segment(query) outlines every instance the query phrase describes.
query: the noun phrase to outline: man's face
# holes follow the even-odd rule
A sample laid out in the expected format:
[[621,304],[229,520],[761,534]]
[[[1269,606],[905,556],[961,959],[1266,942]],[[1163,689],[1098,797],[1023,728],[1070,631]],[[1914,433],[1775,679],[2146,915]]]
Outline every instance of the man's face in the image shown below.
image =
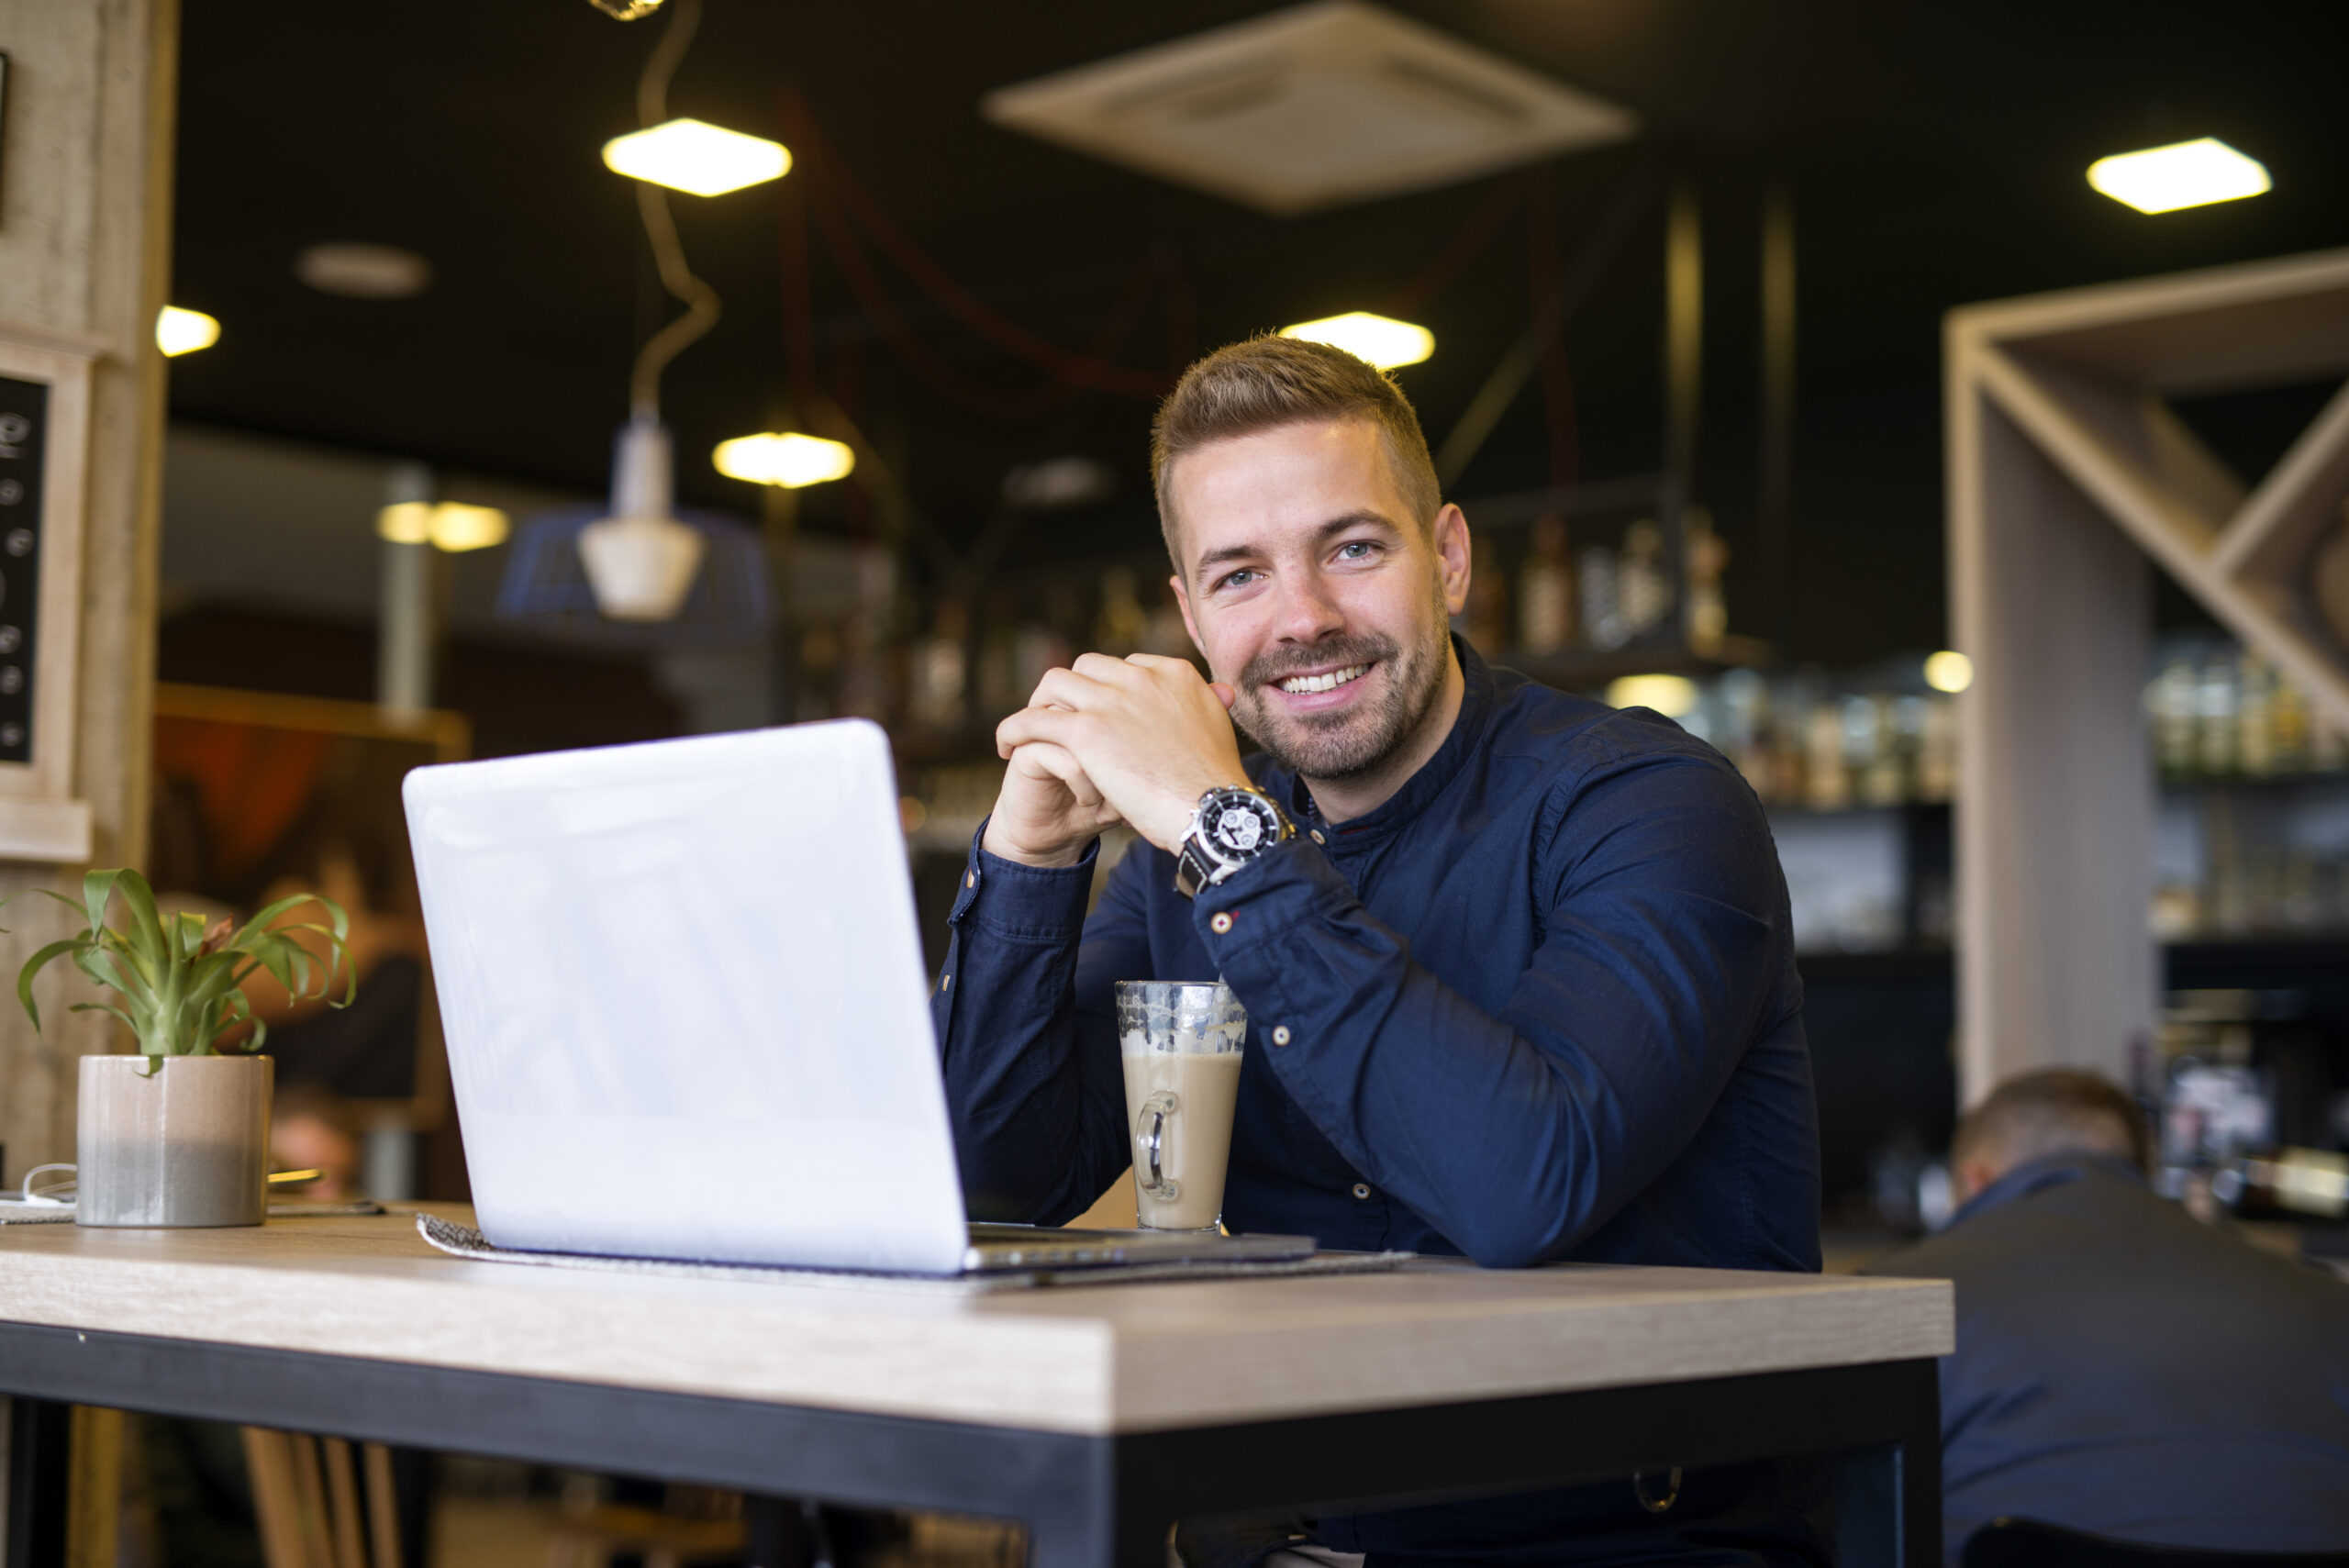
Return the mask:
[[1309,779],[1341,780],[1371,772],[1413,737],[1435,707],[1449,665],[1448,618],[1465,604],[1469,551],[1464,520],[1453,506],[1442,508],[1431,538],[1400,488],[1377,427],[1364,419],[1299,423],[1208,444],[1174,460],[1166,486],[1178,572],[1174,583],[1188,626],[1217,679],[1234,686],[1233,719],[1280,762]]

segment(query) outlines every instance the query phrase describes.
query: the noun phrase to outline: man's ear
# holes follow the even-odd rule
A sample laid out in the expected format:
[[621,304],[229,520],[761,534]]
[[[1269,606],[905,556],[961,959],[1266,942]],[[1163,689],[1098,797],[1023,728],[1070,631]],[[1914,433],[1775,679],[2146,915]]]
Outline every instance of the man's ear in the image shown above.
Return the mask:
[[1955,1162],[1953,1168],[1953,1195],[1957,1204],[1962,1206],[1985,1190],[1997,1180],[1999,1173],[1988,1162],[1978,1159],[1965,1159]]
[[1440,578],[1448,612],[1454,616],[1462,614],[1466,606],[1472,569],[1473,555],[1469,532],[1464,513],[1456,504],[1445,504],[1437,514],[1432,526],[1432,545],[1439,562]]
[[[1204,661],[1209,659],[1199,633],[1188,598],[1184,577],[1178,573],[1169,579],[1186,629]],[[1212,670],[1211,660],[1208,660]]]

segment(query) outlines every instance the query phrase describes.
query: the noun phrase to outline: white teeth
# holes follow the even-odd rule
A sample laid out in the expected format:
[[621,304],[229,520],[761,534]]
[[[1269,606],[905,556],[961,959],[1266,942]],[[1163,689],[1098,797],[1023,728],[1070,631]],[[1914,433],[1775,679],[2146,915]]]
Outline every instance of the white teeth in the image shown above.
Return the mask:
[[1303,695],[1328,691],[1348,683],[1365,673],[1369,665],[1358,664],[1323,674],[1294,677],[1279,683],[1280,690],[1295,695]]

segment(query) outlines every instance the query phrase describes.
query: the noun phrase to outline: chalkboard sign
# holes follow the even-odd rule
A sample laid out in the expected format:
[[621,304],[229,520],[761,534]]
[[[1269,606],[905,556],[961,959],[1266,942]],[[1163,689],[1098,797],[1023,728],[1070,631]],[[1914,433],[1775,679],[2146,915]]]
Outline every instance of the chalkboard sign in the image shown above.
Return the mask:
[[44,471],[50,388],[40,383],[0,376],[0,762],[28,762],[31,758]]

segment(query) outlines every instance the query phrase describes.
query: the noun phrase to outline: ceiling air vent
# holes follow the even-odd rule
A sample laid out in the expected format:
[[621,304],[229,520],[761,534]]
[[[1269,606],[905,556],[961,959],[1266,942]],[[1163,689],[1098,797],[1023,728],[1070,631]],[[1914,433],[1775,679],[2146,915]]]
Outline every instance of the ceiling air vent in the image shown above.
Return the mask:
[[996,91],[982,99],[982,112],[995,123],[1282,216],[1443,185],[1542,157],[1628,139],[1638,124],[1625,109],[1538,74],[1384,9],[1354,0],[1328,0],[1279,12]]

